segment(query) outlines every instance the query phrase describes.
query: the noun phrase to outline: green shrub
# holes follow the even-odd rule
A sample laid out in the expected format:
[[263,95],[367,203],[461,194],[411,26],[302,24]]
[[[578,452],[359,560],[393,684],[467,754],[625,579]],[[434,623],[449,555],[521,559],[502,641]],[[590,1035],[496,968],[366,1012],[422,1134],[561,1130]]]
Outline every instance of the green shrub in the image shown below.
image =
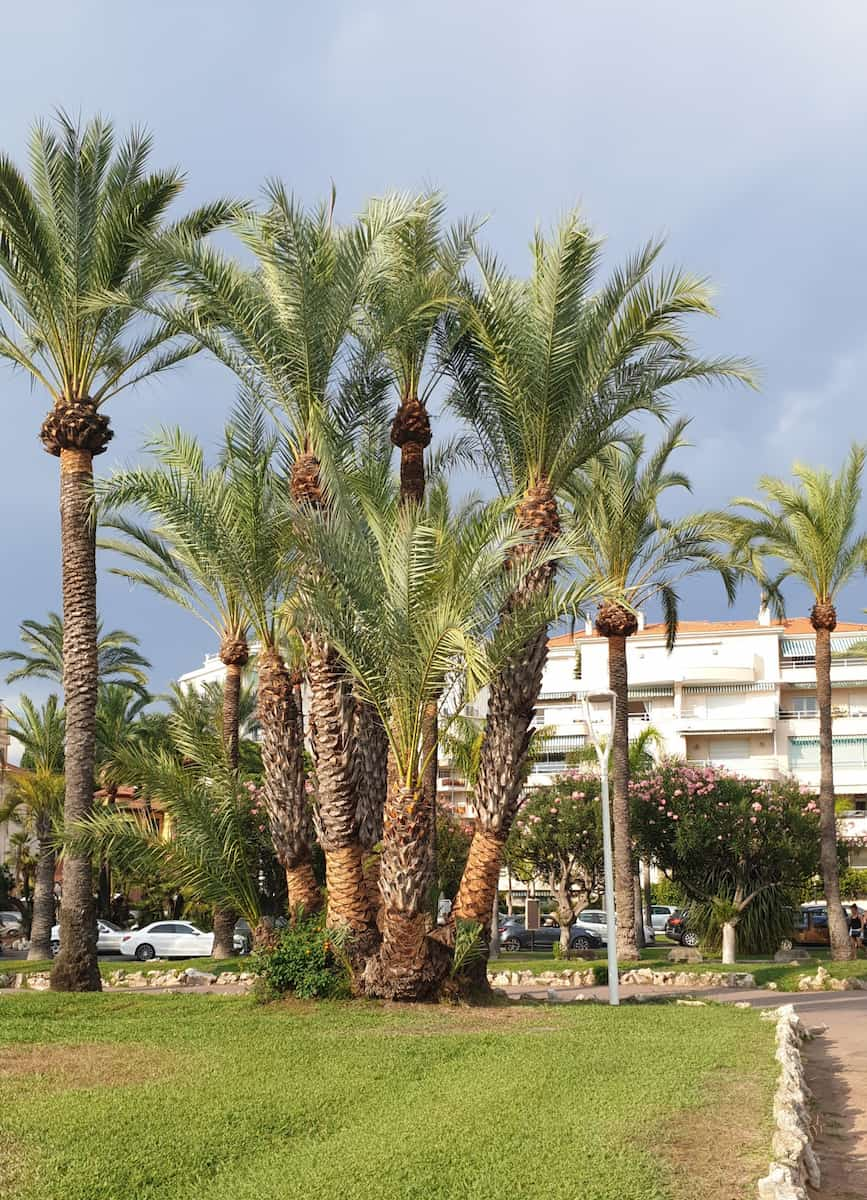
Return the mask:
[[840,871],[840,889],[841,897],[846,900],[867,896],[867,868],[849,868]]
[[667,905],[679,907],[685,907],[688,901],[684,891],[675,883],[663,875],[657,882],[651,884],[651,903],[655,905]]
[[346,952],[347,935],[342,932],[328,929],[325,924],[324,917],[320,914],[298,921],[284,930],[273,947],[256,951],[251,957],[251,968],[260,977],[263,986],[258,993],[268,998],[291,993],[300,998],[329,998],[344,997],[350,995],[350,975]]

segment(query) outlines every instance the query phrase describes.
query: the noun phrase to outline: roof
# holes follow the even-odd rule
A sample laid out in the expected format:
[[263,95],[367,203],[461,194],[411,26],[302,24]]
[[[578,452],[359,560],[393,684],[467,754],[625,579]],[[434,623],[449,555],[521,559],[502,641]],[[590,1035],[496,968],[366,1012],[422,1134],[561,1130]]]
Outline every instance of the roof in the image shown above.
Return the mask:
[[[785,636],[809,635],[814,636],[815,632],[808,617],[797,617],[774,623],[769,626],[761,625],[756,619],[736,621],[681,621],[678,626],[678,634],[720,634],[742,632],[773,632]],[[549,647],[567,647],[586,639],[600,637],[594,632],[588,635],[583,629],[572,634],[561,635],[548,640]],[[647,624],[644,629],[633,635],[633,640],[645,637],[666,637],[666,627],[663,622]],[[838,622],[834,633],[863,633],[867,638],[867,624],[847,622]]]

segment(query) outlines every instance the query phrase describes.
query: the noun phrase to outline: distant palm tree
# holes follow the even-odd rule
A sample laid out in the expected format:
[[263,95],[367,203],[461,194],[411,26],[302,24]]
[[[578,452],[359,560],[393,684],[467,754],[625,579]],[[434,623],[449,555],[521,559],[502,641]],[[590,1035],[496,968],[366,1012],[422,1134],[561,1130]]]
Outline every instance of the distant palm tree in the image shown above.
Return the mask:
[[608,641],[609,686],[617,700],[612,742],[612,794],[618,958],[634,960],[643,941],[635,916],[635,861],[630,833],[627,639],[638,630],[637,610],[658,598],[664,609],[669,650],[674,646],[678,620],[678,582],[697,572],[713,570],[721,575],[730,600],[734,598],[735,574],[715,541],[721,534],[720,518],[714,514],[696,514],[672,521],[662,517],[658,503],[669,489],[691,487],[687,476],[670,468],[673,451],[685,445],[686,420],[675,422],[655,451],[645,456],[645,439],[635,434],[623,443],[608,445],[570,483],[570,521],[576,532],[576,557],[603,599],[597,608],[596,631]]
[[[28,647],[28,651],[0,650],[0,661],[16,663],[16,667],[6,677],[7,683],[34,678],[48,679],[62,685],[63,665],[63,620],[57,613],[49,612],[47,622],[42,623],[32,619],[23,620],[19,627],[20,640]],[[127,631],[118,629],[102,634],[102,621],[97,619],[97,671],[100,682],[118,682],[128,689],[145,696],[150,662],[139,653],[140,639]]]
[[[100,118],[81,126],[61,112],[54,126],[38,123],[31,136],[29,181],[6,154],[0,157],[0,323],[0,356],[23,371],[47,393],[51,408],[39,432],[45,451],[59,458],[64,637],[63,666],[66,713],[66,817],[70,822],[87,816],[92,806],[95,708],[98,687],[95,534],[92,506],[93,457],[104,452],[113,434],[103,408],[126,389],[183,361],[196,349],[191,342],[174,340],[174,330],[160,320],[149,321],[138,314],[151,298],[164,291],[169,274],[167,253],[159,249],[164,233],[190,243],[222,224],[229,210],[224,202],[207,206],[170,225],[164,216],[184,187],[179,170],[146,173],[152,139],[136,129],[117,147],[111,123]],[[61,950],[52,970],[52,986],[60,990],[99,990],[90,861],[70,853],[64,859]]]
[[[822,875],[829,916],[832,957],[840,961],[851,956],[846,920],[842,908],[839,883],[834,795],[831,675],[831,635],[837,624],[835,601],[842,587],[867,569],[867,535],[856,532],[866,447],[855,444],[839,476],[799,464],[793,468],[795,484],[765,476],[759,483],[768,500],[739,499],[733,502],[744,507],[747,513],[733,517],[729,528],[736,555],[759,580],[782,617],[781,583],[790,578],[805,584],[815,600],[809,617],[816,636],[815,666],[819,723],[820,765],[819,801]],[[767,560],[775,560],[783,566],[776,576],[770,577]]]
[[[549,545],[561,530],[560,498],[577,471],[623,432],[623,421],[641,410],[664,413],[670,389],[681,381],[747,378],[746,367],[735,360],[703,360],[692,353],[686,324],[693,315],[713,313],[706,283],[676,270],[653,275],[662,244],[649,244],[601,284],[596,284],[603,247],[577,213],[572,213],[548,239],[538,232],[532,245],[532,273],[526,282],[510,276],[489,252],[479,253],[480,284],[467,297],[448,352],[453,384],[451,406],[471,427],[499,491],[517,500],[517,518],[539,545]],[[478,817],[473,844],[456,905],[457,913],[488,926],[504,846],[519,802],[533,716],[546,657],[547,629],[539,628],[492,683],[476,799]],[[558,564],[549,561],[511,600],[509,611],[551,588]]]
[[39,709],[27,696],[22,697],[19,710],[10,712],[10,732],[24,746],[23,763],[27,772],[15,777],[9,799],[0,810],[0,822],[15,818],[22,826],[25,849],[33,837],[37,841],[36,871],[28,960],[45,960],[51,957],[51,934],[55,913],[54,883],[56,860],[56,838],[62,826],[64,786],[64,714],[56,695],[51,695]]

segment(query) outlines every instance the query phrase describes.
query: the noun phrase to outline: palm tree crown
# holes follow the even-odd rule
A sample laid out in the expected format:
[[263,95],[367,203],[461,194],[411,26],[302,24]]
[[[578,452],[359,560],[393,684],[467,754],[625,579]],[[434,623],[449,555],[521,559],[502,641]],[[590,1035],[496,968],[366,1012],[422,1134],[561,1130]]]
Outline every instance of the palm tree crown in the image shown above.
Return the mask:
[[[19,630],[21,641],[28,647],[28,651],[0,651],[0,660],[19,664],[6,677],[7,683],[30,678],[40,678],[62,683],[63,667],[63,620],[57,613],[50,612],[45,623],[28,618],[20,623]],[[130,690],[146,696],[147,672],[152,664],[137,651],[141,639],[127,631],[118,629],[103,633],[101,620],[97,626],[97,654],[99,679],[103,682],[117,682]]]

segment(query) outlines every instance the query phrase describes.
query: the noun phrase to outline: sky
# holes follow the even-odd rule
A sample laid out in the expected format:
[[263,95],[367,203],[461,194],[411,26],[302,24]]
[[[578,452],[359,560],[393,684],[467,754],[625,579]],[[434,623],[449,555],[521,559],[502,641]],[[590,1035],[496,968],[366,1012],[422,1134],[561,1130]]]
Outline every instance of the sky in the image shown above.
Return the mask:
[[[280,176],[304,201],[317,202],[336,184],[339,216],[348,220],[373,193],[435,185],[448,193],[451,213],[486,216],[485,237],[515,273],[527,271],[529,237],[578,204],[606,244],[611,265],[653,236],[666,236],[665,262],[711,278],[720,315],[694,327],[701,351],[748,356],[758,367],[760,390],[708,388],[680,392],[677,406],[693,420],[678,464],[694,481],[689,507],[717,506],[754,490],[761,473],[786,474],[796,459],[837,469],[853,440],[863,438],[867,329],[862,281],[867,277],[867,163],[863,151],[867,129],[867,6],[847,0],[727,0],[632,2],[472,0],[300,3],[283,0],[152,0],[146,5],[90,0],[45,0],[37,5],[5,5],[0,148],[24,166],[30,126],[57,108],[150,127],[155,139],[154,165],[181,164],[188,175],[187,207],[219,195],[256,198],[266,177]],[[18,622],[59,608],[58,470],[36,437],[46,408],[44,396],[0,362],[2,565],[0,569],[0,647],[16,647]],[[214,447],[236,391],[225,369],[203,359],[124,396],[110,413],[116,438],[96,465],[101,473],[134,461],[150,431],[177,422]],[[206,627],[111,575],[100,560],[100,608],[106,624],[137,633],[152,664],[156,692],[216,648]],[[720,583],[707,577],[683,587],[683,617],[722,618],[729,613]],[[839,618],[859,621],[867,598],[860,580],[841,597]],[[758,608],[756,589],[743,590],[733,614],[749,618]],[[786,599],[791,615],[806,614],[810,601],[794,587]],[[0,697],[14,704],[18,691],[0,685]]]

